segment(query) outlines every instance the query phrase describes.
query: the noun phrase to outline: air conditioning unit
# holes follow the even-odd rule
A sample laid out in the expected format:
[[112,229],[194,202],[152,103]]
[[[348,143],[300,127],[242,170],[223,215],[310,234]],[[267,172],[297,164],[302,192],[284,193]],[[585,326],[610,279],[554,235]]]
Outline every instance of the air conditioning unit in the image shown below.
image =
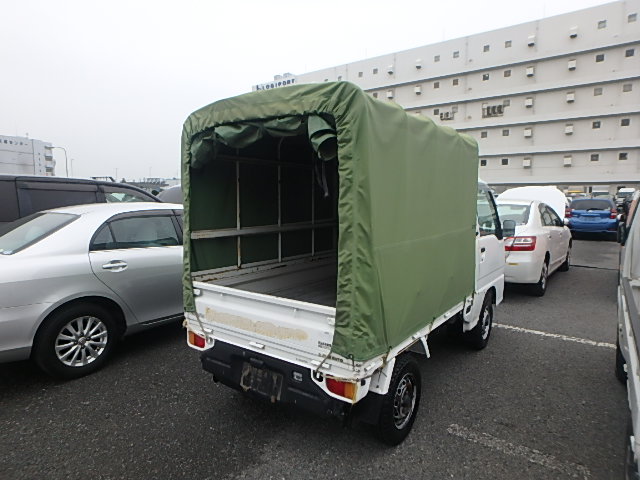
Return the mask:
[[420,95],[422,92],[421,85],[416,85],[414,88],[414,92],[416,95]]
[[565,155],[564,158],[564,164],[563,162],[564,167],[571,167],[572,165],[572,156],[570,155]]
[[454,116],[452,112],[443,112],[441,113],[440,114],[440,120],[451,120],[455,117]]
[[531,158],[527,157],[525,157],[522,164],[523,168],[531,168],[531,162],[532,164]]
[[536,69],[532,66],[530,66],[526,68],[526,75],[527,77],[531,77],[534,76],[535,70]]
[[533,106],[534,102],[533,98],[531,97],[529,97],[525,99],[524,103],[525,107],[530,108]]
[[568,61],[568,70],[572,71],[576,69],[577,64],[577,60],[573,59],[572,59]]
[[572,27],[571,27],[569,31],[569,37],[572,38],[576,38],[578,35],[578,27],[576,26]]
[[529,35],[528,37],[528,41],[527,45],[530,47],[532,47],[535,45],[536,39],[536,35]]
[[567,103],[571,103],[575,101],[575,93],[573,92],[571,92],[566,94],[566,101]]

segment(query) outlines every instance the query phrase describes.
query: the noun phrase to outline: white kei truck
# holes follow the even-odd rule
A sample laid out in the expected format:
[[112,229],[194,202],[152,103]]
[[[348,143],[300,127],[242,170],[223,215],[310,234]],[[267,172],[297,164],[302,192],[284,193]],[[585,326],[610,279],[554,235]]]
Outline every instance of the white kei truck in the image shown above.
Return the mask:
[[637,217],[637,210],[640,194],[636,193],[631,204],[626,224],[627,226],[621,239],[621,247],[618,292],[617,297],[618,302],[617,309],[618,330],[615,371],[616,377],[627,386],[627,391],[630,417],[627,430],[625,478],[636,480],[640,478],[638,464],[640,457],[640,279],[640,221]]
[[412,428],[420,402],[422,374],[411,353],[429,356],[428,335],[445,324],[458,330],[472,348],[484,349],[490,336],[495,306],[503,300],[504,253],[502,229],[492,195],[485,183],[478,182],[477,144],[472,138],[405,111],[397,105],[376,100],[349,82],[292,86],[250,93],[213,103],[191,114],[184,123],[182,139],[182,175],[184,198],[184,303],[188,345],[201,352],[202,367],[221,383],[252,396],[347,420],[354,418],[376,425],[381,441],[394,445],[403,441]]

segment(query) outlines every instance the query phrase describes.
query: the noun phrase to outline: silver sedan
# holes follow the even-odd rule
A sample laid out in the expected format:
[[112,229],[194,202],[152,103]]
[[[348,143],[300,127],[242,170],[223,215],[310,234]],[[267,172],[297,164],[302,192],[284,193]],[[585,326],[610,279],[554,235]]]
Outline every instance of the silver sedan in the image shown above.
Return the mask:
[[3,226],[0,230],[0,362],[32,358],[42,370],[58,378],[74,378],[91,373],[104,365],[119,338],[126,334],[181,318],[182,314],[182,228],[181,223],[182,205],[153,203],[81,205],[40,212]]

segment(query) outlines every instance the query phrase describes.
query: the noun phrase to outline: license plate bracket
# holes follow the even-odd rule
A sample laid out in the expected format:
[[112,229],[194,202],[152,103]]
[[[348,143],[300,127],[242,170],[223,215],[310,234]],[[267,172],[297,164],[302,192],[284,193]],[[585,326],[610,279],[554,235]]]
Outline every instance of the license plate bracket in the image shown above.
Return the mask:
[[259,393],[268,397],[273,404],[280,400],[283,382],[283,375],[277,372],[254,366],[249,363],[244,362],[240,382],[241,387],[246,391],[253,391]]

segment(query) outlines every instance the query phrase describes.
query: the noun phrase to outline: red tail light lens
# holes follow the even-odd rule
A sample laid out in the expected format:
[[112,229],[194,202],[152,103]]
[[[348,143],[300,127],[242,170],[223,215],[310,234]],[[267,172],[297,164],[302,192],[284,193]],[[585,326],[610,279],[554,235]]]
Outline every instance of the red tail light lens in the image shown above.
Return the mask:
[[565,211],[565,217],[567,217],[568,218],[572,216],[572,210],[570,208],[566,208]]
[[340,396],[354,400],[355,396],[355,384],[351,382],[345,382],[337,380],[332,378],[326,377],[326,384],[328,389],[333,393]]
[[511,237],[505,240],[505,250],[510,251],[531,251],[535,250],[536,244],[536,236],[521,236],[519,237]]
[[611,209],[610,219],[611,217],[611,219],[615,219],[617,216],[617,210],[613,209]]
[[204,348],[206,344],[205,338],[202,337],[198,335],[191,331],[189,331],[188,334],[188,342],[189,344],[199,348]]

